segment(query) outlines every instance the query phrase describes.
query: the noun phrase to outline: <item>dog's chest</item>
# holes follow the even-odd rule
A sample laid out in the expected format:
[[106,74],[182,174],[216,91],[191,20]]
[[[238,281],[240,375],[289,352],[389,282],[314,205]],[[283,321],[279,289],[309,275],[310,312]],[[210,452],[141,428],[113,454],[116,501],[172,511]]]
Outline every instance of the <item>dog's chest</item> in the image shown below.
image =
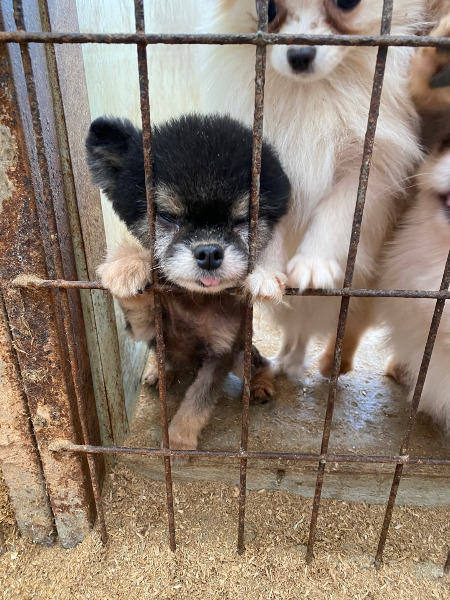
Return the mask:
[[[264,135],[276,148],[291,182],[294,202],[300,209],[297,213],[302,224],[306,224],[320,201],[331,189],[343,160],[349,156],[356,162],[361,153],[362,145],[354,144],[355,140],[362,140],[367,122],[367,111],[365,106],[359,106],[357,98],[349,107],[350,117],[343,122],[341,100],[331,93],[329,84],[299,85],[269,71],[266,80],[264,103]],[[220,80],[215,79],[210,98],[210,108],[227,112],[250,125],[253,121],[253,87],[254,71],[232,62],[223,66]],[[233,64],[236,68],[229,72]]]
[[185,354],[201,358],[205,355],[220,355],[232,352],[241,341],[243,328],[243,305],[235,298],[226,296],[214,297],[198,294],[196,295],[182,295],[173,297],[169,307],[168,324],[166,342],[180,349],[184,349]]

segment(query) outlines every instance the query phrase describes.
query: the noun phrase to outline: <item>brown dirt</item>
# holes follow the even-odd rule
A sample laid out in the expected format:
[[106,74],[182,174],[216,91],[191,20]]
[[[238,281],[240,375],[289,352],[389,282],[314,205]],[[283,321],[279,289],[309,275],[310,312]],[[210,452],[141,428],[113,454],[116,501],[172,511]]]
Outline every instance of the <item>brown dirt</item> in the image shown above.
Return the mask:
[[[372,565],[384,507],[328,500],[323,500],[319,522],[315,562],[306,567],[304,556],[311,505],[311,500],[281,492],[253,491],[248,493],[246,524],[246,553],[240,557],[236,551],[237,515],[237,489],[221,484],[184,483],[175,485],[177,539],[178,549],[174,555],[168,548],[164,485],[142,478],[119,463],[108,477],[104,493],[104,502],[109,535],[108,545],[103,547],[96,529],[75,549],[37,547],[19,537],[9,538],[9,549],[0,559],[0,598],[10,600],[67,599],[138,600],[155,598],[184,600],[235,599],[284,599],[343,600],[349,598],[373,600],[418,600],[449,599],[450,579],[442,574],[450,533],[448,509],[396,508],[385,554],[385,565],[378,573]],[[0,510],[5,511],[4,494],[0,491]],[[0,519],[11,527],[10,517],[4,515]]]
[[0,468],[0,555],[13,543],[17,536],[17,528],[7,490]]

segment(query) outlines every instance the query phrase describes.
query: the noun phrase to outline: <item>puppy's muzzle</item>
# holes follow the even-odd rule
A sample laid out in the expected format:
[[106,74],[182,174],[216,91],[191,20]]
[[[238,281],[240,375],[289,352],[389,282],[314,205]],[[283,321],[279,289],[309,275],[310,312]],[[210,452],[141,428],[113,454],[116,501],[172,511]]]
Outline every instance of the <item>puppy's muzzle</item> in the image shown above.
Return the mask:
[[304,46],[306,47],[300,47],[290,48],[287,52],[287,59],[289,64],[294,71],[299,73],[303,72],[312,71],[312,64],[316,55],[316,48],[314,47]]
[[193,253],[198,265],[201,269],[208,270],[213,270],[217,269],[221,266],[223,259],[224,255],[224,251],[222,247],[216,244],[201,244],[195,248]]

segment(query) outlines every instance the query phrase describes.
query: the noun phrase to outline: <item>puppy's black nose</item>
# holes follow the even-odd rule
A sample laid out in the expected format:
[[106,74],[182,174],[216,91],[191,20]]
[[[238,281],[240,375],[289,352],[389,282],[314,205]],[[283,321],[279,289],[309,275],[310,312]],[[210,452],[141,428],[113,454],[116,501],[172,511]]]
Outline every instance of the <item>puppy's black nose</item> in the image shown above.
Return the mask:
[[213,270],[219,268],[223,260],[224,252],[222,247],[216,244],[209,244],[207,245],[200,245],[195,248],[194,252],[194,256],[200,268],[207,270]]
[[313,61],[316,55],[316,48],[314,47],[307,46],[305,47],[290,48],[287,52],[287,58],[290,65],[294,71],[298,72],[302,72],[310,70]]

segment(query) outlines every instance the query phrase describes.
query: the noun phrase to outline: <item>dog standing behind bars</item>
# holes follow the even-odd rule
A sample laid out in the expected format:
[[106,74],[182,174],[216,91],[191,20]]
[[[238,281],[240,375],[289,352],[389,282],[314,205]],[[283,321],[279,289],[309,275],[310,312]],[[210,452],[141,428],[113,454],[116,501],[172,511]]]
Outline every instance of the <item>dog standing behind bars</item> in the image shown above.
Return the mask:
[[[379,288],[431,290],[439,289],[450,246],[450,53],[434,48],[424,48],[417,51],[412,69],[411,88],[416,102],[423,117],[423,141],[429,149],[429,155],[418,172],[416,192],[413,205],[408,212],[387,251],[382,266]],[[377,300],[378,312],[389,329],[389,344],[393,352],[385,372],[399,383],[411,387],[410,400],[418,376],[435,305],[434,300],[389,298]],[[418,410],[428,413],[450,431],[450,307],[447,302],[443,312]],[[435,36],[450,36],[450,17],[449,13],[431,34]],[[436,86],[436,81],[444,86]]]
[[[384,264],[384,271],[379,287],[387,289],[404,289],[435,290],[439,289],[450,245],[450,129],[448,136],[434,150],[418,172],[418,190],[415,204],[409,211],[388,251]],[[418,376],[436,301],[421,298],[413,299],[387,298],[377,300],[381,314],[389,329],[389,340],[393,353],[386,372],[397,381],[413,388]],[[450,307],[447,302],[443,312],[420,403],[418,409],[427,413],[450,429]]]
[[[169,427],[170,449],[196,449],[200,431],[206,424],[228,373],[241,361],[244,342],[246,304],[242,297],[218,293],[228,288],[244,286],[247,276],[249,253],[248,240],[252,153],[252,131],[227,116],[204,116],[188,115],[153,128],[153,196],[156,208],[155,233],[155,257],[161,283],[176,284],[180,291],[161,294],[167,374],[169,382],[178,370],[191,370],[196,376]],[[103,284],[117,297],[126,317],[130,334],[136,339],[155,341],[153,293],[140,293],[151,279],[151,253],[145,188],[142,133],[127,121],[102,117],[92,123],[86,143],[89,167],[93,180],[106,194],[116,212],[136,238],[134,243],[123,244],[110,253],[98,270]],[[263,143],[258,231],[256,242],[256,265],[266,252],[277,253],[271,242],[273,229],[286,212],[290,193],[290,184],[275,153],[268,144]],[[252,359],[251,399],[259,403],[273,396],[273,373],[268,361],[253,346]],[[144,376],[149,384],[157,384],[157,369],[151,368]],[[256,266],[257,276],[273,279],[278,275],[271,271],[262,271]]]
[[[340,288],[343,284],[359,178],[377,52],[377,48],[324,45],[268,45],[264,100],[264,132],[279,152],[292,186],[292,203],[287,217],[276,233],[286,244],[288,262],[278,268],[287,272],[289,285],[299,288]],[[404,182],[422,155],[417,141],[418,121],[407,87],[412,48],[389,48],[360,240],[352,285],[357,288],[372,288],[376,277],[381,248],[391,229],[397,210],[396,197],[403,194]],[[383,0],[270,0],[268,4],[269,32],[284,34],[350,34],[379,35]],[[306,345],[315,336],[330,338],[330,343],[320,358],[319,367],[322,374],[329,377],[333,360],[336,329],[340,303],[339,297],[290,297],[286,299],[287,306],[279,305],[274,312],[284,336],[276,361],[279,369],[294,379],[302,378]],[[205,65],[204,78],[210,84],[205,102],[207,110],[224,110],[248,123],[253,115],[255,64],[255,48],[244,45],[211,46]],[[206,24],[201,23],[201,29],[221,33],[256,32],[258,22],[254,0],[203,0]],[[353,369],[353,357],[363,330],[372,324],[366,300],[351,299],[342,356],[341,374]],[[425,0],[394,0],[391,34],[398,35],[415,33],[425,17]],[[270,296],[263,280],[253,282],[253,295]],[[216,14],[209,17],[212,3]]]

